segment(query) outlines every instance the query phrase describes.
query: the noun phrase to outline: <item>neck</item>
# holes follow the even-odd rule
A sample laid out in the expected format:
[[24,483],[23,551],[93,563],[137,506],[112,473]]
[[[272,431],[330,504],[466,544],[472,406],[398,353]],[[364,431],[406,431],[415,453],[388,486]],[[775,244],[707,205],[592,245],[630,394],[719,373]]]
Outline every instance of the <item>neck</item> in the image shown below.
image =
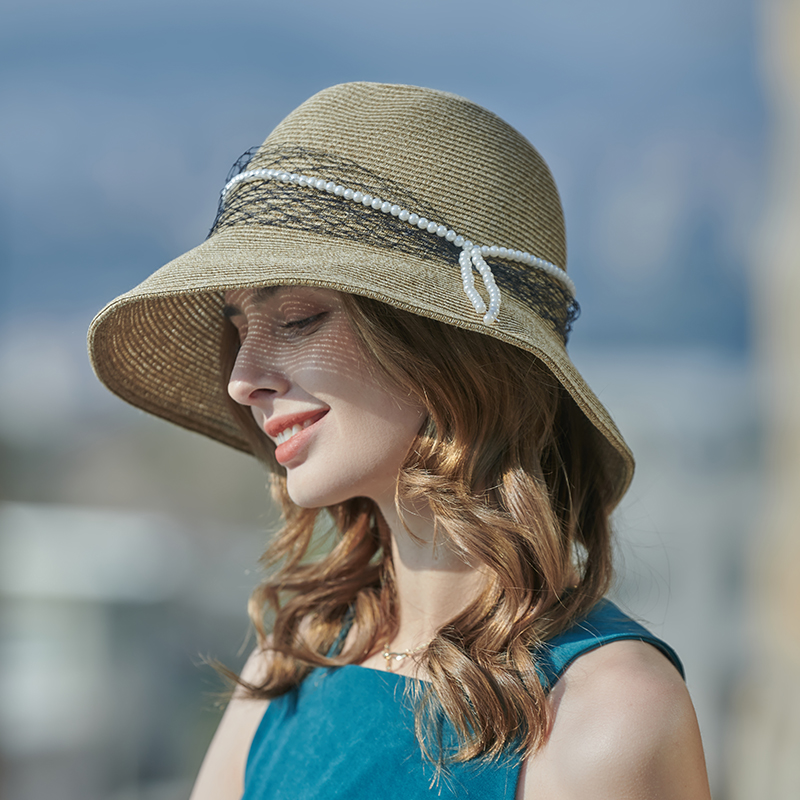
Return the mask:
[[426,645],[441,627],[458,614],[478,595],[484,583],[484,575],[475,567],[467,563],[461,554],[457,553],[441,530],[434,533],[433,519],[427,508],[403,508],[402,520],[393,502],[380,505],[383,516],[389,526],[396,586],[398,618],[398,629],[389,649],[399,651]]

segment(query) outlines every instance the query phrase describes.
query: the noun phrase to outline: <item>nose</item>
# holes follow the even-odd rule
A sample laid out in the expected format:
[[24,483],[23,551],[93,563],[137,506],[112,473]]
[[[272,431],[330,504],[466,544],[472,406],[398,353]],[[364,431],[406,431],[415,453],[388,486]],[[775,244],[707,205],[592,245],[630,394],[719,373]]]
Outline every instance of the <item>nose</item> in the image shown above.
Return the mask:
[[288,380],[279,368],[258,348],[244,344],[239,350],[228,383],[228,393],[233,400],[241,405],[256,406],[264,401],[286,392],[288,388]]

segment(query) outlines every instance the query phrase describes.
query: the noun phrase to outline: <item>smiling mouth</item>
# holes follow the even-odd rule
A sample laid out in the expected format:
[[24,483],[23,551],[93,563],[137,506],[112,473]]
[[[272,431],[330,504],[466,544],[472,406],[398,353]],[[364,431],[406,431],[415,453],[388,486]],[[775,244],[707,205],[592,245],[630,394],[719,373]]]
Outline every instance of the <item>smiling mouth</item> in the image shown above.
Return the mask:
[[275,441],[277,445],[281,445],[297,434],[311,425],[318,421],[318,417],[316,418],[310,418],[299,424],[296,424],[291,427],[284,430],[277,434]]
[[264,426],[264,431],[279,448],[293,438],[315,424],[328,413],[329,408],[323,408],[303,412],[278,416],[268,420]]

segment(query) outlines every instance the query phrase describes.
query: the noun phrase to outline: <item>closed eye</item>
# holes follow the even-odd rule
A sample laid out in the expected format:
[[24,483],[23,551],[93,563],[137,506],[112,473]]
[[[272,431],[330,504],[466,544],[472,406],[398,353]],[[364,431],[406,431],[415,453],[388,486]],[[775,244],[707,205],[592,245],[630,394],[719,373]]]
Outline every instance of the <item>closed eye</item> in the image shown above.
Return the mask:
[[292,330],[300,332],[304,332],[313,328],[320,322],[321,322],[328,312],[319,312],[321,313],[299,319],[285,322],[280,327],[286,330]]

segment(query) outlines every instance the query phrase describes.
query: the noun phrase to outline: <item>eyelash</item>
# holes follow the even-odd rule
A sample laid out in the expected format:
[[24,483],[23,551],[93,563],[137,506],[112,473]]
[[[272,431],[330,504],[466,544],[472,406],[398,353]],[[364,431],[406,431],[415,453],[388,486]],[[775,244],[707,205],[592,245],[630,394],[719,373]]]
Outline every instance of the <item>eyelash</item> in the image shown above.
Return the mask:
[[297,320],[289,321],[279,326],[283,329],[288,330],[294,330],[299,332],[303,332],[311,328],[325,317],[327,312],[321,312],[321,313]]

